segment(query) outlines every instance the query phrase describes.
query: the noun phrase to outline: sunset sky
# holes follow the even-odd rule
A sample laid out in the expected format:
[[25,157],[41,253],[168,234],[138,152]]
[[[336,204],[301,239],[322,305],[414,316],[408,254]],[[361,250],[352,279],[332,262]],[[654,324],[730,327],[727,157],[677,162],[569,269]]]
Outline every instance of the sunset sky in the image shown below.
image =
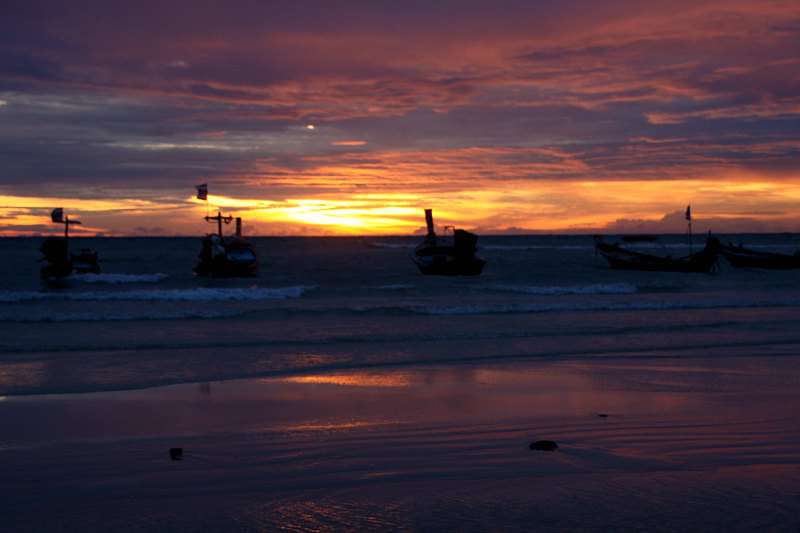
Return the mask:
[[262,235],[412,234],[424,226],[422,207],[433,207],[438,221],[488,233],[555,231],[682,231],[684,206],[691,203],[701,231],[800,231],[800,1],[751,0],[642,2],[629,0],[485,1],[144,1],[9,1],[0,22],[0,235],[57,232],[47,215],[56,206],[84,220],[85,232],[112,235],[195,235],[206,231],[206,204],[194,199],[195,184],[209,183],[209,207],[244,217],[247,232]]

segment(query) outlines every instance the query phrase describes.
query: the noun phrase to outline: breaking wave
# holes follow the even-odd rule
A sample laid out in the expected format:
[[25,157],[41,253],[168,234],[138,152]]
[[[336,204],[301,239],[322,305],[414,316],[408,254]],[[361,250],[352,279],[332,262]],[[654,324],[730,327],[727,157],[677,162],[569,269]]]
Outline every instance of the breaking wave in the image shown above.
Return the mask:
[[388,285],[371,286],[370,289],[378,290],[395,291],[415,289],[413,288],[417,287],[413,284],[386,284]]
[[194,309],[190,310],[157,311],[146,309],[122,311],[57,312],[49,311],[28,311],[6,315],[0,313],[0,321],[14,323],[89,322],[149,321],[168,320],[195,320],[233,318],[243,315],[241,311],[222,311]]
[[145,274],[76,274],[69,278],[85,283],[116,284],[139,283],[156,283],[168,278],[168,275],[163,273]]
[[[382,305],[367,305],[331,307],[265,309],[261,308],[237,309],[157,309],[152,307],[126,310],[69,311],[46,309],[17,309],[12,312],[0,313],[0,322],[60,322],[93,321],[160,320],[200,319],[270,316],[276,313],[300,316],[321,314],[396,315],[456,316],[580,312],[612,312],[733,309],[800,307],[798,299],[777,299],[770,300],[664,301],[592,302],[485,304],[437,305],[409,303],[392,306]],[[286,292],[259,298],[252,297],[247,301],[289,298],[300,296],[303,292],[299,290],[290,295]],[[186,301],[173,298],[162,301]]]
[[671,302],[657,301],[624,302],[569,303],[515,304],[481,305],[425,306],[418,306],[408,307],[407,311],[418,314],[433,315],[447,315],[512,314],[581,311],[593,312],[602,311],[639,311],[662,310],[695,310],[752,308],[771,307],[799,307],[800,303],[796,300],[776,300],[747,302],[739,300],[735,301],[717,301],[713,302],[701,301],[690,302],[686,301],[677,301]]
[[246,301],[279,300],[301,297],[305,292],[316,288],[312,286],[291,286],[276,288],[204,288],[161,290],[143,290],[96,292],[81,291],[75,292],[0,291],[0,302],[53,301],[151,301],[155,302],[204,301]]
[[629,294],[636,293],[638,290],[635,285],[624,283],[614,283],[610,284],[594,284],[578,286],[538,286],[516,285],[491,285],[481,286],[482,289],[506,292],[510,292],[535,295],[562,295],[603,294]]

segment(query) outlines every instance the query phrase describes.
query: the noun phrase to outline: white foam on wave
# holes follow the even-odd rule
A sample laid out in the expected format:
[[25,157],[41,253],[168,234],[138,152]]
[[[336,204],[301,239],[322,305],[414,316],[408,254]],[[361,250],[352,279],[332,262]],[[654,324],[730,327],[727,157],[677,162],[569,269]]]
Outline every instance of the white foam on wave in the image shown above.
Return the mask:
[[139,283],[156,283],[168,278],[168,275],[163,273],[143,274],[114,274],[110,273],[102,274],[90,274],[76,274],[69,278],[85,283],[116,284]]
[[[738,300],[696,301],[680,301],[590,302],[494,304],[433,305],[411,304],[394,306],[368,305],[313,309],[297,312],[321,313],[391,313],[443,316],[518,314],[565,312],[615,312],[640,311],[698,310],[800,307],[798,299],[774,299],[747,301]],[[157,309],[144,307],[128,310],[81,311],[76,312],[45,309],[19,309],[6,313],[0,312],[0,322],[55,322],[199,319],[245,316],[252,311],[226,308],[212,310],[195,307],[184,309]],[[189,301],[174,298],[164,301]],[[3,300],[4,295],[0,292],[0,302],[9,300]]]
[[126,311],[78,312],[38,312],[34,311],[18,312],[11,315],[0,314],[0,322],[23,323],[78,322],[100,322],[165,320],[233,318],[243,314],[239,311],[218,311],[194,309],[190,310],[156,311],[149,309]]
[[796,250],[800,251],[800,244],[796,243],[791,244],[760,244],[746,245],[746,247],[754,248],[767,249],[775,248],[778,249],[783,249]]
[[799,307],[800,303],[796,300],[771,300],[746,302],[738,300],[736,301],[699,301],[695,302],[679,301],[670,302],[660,301],[646,301],[613,303],[609,302],[585,303],[572,302],[568,303],[512,304],[483,305],[425,306],[410,306],[404,310],[418,314],[454,316],[465,315],[496,314],[513,314],[580,311],[594,312],[599,311],[639,311],[662,310],[687,310],[732,309],[770,307]]
[[595,284],[576,286],[539,286],[517,285],[488,285],[479,287],[483,289],[506,292],[513,292],[525,294],[540,295],[565,295],[612,294],[630,294],[638,292],[637,286],[626,283],[612,283],[610,284]]
[[278,300],[301,297],[305,292],[316,288],[312,286],[292,286],[275,288],[195,288],[189,289],[116,291],[100,292],[81,291],[75,292],[66,291],[62,292],[13,291],[0,291],[0,302],[53,301],[163,301],[171,302],[180,301],[247,301]]

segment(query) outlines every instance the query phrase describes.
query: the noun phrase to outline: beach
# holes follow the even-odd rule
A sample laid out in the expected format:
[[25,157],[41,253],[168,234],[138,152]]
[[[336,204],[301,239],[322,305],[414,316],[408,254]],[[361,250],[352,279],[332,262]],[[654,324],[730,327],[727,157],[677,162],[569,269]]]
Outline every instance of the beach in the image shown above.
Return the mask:
[[[480,240],[488,269],[479,278],[437,278],[418,275],[407,255],[416,239],[256,239],[263,262],[258,279],[205,282],[188,273],[197,242],[186,239],[97,239],[92,245],[105,253],[105,273],[57,290],[42,290],[35,281],[9,272],[1,289],[0,380],[0,510],[8,531],[325,531],[329,530],[704,531],[796,531],[800,523],[800,426],[794,413],[800,400],[797,321],[800,301],[795,273],[736,270],[723,264],[715,275],[634,273],[609,270],[593,256],[590,237],[490,237]],[[36,256],[34,241],[7,239],[0,243],[15,265]],[[768,248],[796,246],[796,236],[742,237]],[[559,449],[550,452],[528,449],[537,440],[555,440]],[[679,252],[684,245],[677,236],[665,240]],[[182,460],[169,459],[173,447],[183,448]]]
[[[793,357],[727,357],[722,360],[704,358],[546,362],[450,366],[307,374],[289,377],[171,386],[139,391],[7,398],[0,405],[0,420],[7,433],[2,444],[2,493],[9,531],[143,530],[210,531],[443,529],[448,530],[648,530],[652,531],[793,529],[797,527],[800,428],[795,415],[799,373]],[[545,437],[560,444],[556,452],[529,451],[528,443]],[[185,448],[182,461],[170,461],[168,449],[177,446]]]

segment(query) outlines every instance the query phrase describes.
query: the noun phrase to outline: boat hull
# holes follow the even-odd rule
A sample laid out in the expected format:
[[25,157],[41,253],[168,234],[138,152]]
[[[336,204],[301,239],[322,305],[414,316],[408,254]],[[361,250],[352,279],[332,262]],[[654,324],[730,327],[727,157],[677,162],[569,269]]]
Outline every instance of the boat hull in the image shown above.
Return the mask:
[[258,272],[258,260],[255,251],[249,242],[240,238],[227,238],[223,241],[211,237],[207,237],[202,240],[203,246],[199,255],[199,261],[194,270],[197,275],[204,276],[227,278],[234,277],[255,277]]
[[47,262],[40,270],[40,276],[42,280],[50,282],[64,279],[70,276],[73,272],[72,264],[68,259],[67,261],[54,263],[52,262]]
[[73,273],[73,263],[71,254],[68,251],[68,243],[66,239],[50,237],[43,242],[40,248],[43,258],[44,265],[40,269],[40,279],[50,282],[65,279]]
[[727,245],[722,247],[721,253],[732,266],[740,268],[751,268],[781,270],[789,270],[800,269],[800,253],[792,255],[775,253],[754,251],[740,246]]
[[708,273],[713,270],[717,263],[718,257],[718,246],[715,241],[710,241],[702,251],[688,256],[679,258],[663,257],[627,250],[618,245],[600,242],[596,244],[596,251],[605,258],[611,268],[616,269],[662,272]]
[[231,261],[224,259],[218,259],[211,261],[200,261],[193,271],[198,275],[213,277],[255,277],[258,272],[258,266],[257,262],[249,262],[245,263],[241,262]]

